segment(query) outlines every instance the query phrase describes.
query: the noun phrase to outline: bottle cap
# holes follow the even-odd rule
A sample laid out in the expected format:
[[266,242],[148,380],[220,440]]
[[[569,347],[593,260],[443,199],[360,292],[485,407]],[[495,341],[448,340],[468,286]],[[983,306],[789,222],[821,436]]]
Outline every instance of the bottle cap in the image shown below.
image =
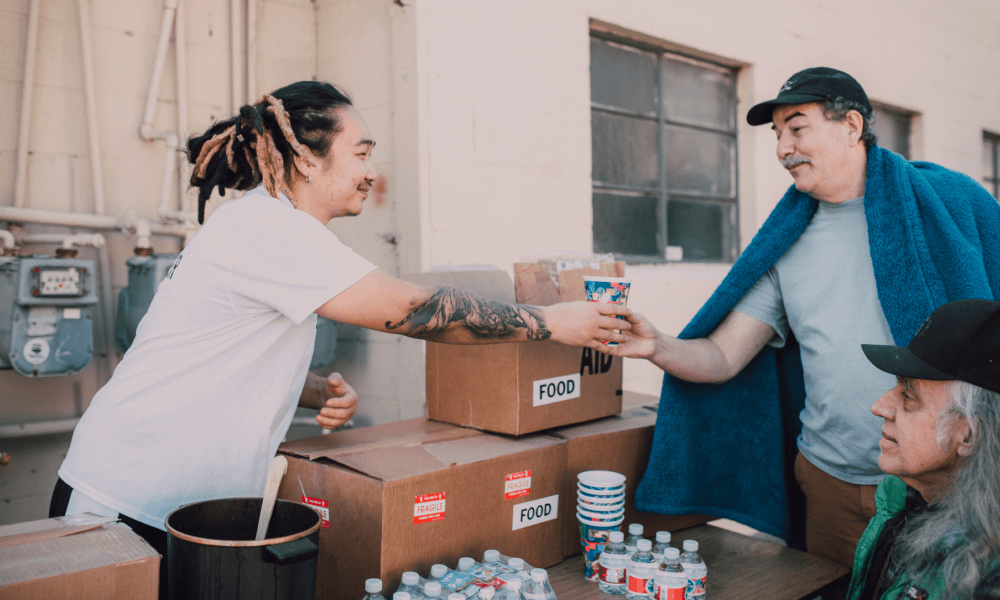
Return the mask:
[[444,577],[448,571],[448,567],[443,564],[436,564],[431,567],[430,573],[432,578],[438,579]]
[[392,597],[392,600],[411,600],[411,595],[407,592],[395,592]]
[[402,574],[401,579],[402,583],[406,585],[415,585],[418,583],[419,575],[415,572],[411,571],[407,571]]
[[652,549],[652,544],[650,540],[644,539],[638,540],[636,547],[638,551],[647,552]]
[[452,593],[448,595],[448,600],[466,600],[466,598],[463,594],[459,593]]
[[685,540],[683,543],[683,548],[685,552],[697,552],[699,548],[699,543],[695,540]]
[[644,528],[642,524],[634,523],[629,525],[628,531],[630,535],[642,535],[644,531]]
[[531,579],[539,583],[545,582],[548,578],[547,572],[543,569],[539,568],[535,568],[530,571]]
[[624,540],[624,534],[619,531],[614,531],[609,534],[609,541],[612,543],[622,543]]
[[470,569],[474,566],[475,562],[473,558],[469,557],[461,557],[458,562],[458,571],[466,571]]
[[671,540],[671,533],[667,531],[660,531],[656,533],[656,542],[660,544],[668,544]]
[[665,549],[664,556],[665,559],[672,559],[670,560],[678,559],[680,555],[679,549],[672,547]]
[[510,558],[507,565],[516,571],[524,570],[524,563],[523,559],[519,558]]
[[478,596],[480,600],[490,600],[494,598],[495,594],[495,589],[491,586],[483,588],[478,592]]
[[382,581],[377,578],[371,578],[366,580],[365,585],[365,589],[366,593],[378,593],[382,591]]
[[483,557],[483,561],[487,563],[496,562],[500,561],[500,554],[498,550],[493,549],[485,550]]
[[428,597],[438,597],[441,592],[441,587],[440,582],[432,581],[425,584],[424,589],[424,595]]
[[505,585],[514,591],[520,590],[521,586],[521,580],[516,577],[510,581]]

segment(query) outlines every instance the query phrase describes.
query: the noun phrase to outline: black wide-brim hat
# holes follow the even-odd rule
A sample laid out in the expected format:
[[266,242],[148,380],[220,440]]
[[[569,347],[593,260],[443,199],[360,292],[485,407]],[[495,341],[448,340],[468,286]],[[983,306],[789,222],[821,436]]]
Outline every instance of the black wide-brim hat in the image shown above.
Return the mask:
[[776,99],[760,103],[751,108],[747,115],[747,122],[753,126],[771,123],[774,108],[779,105],[792,105],[826,101],[841,98],[855,103],[864,109],[860,111],[865,118],[871,118],[873,110],[869,100],[862,86],[850,75],[841,71],[826,67],[813,67],[796,73],[784,83]]
[[869,361],[880,370],[901,377],[930,380],[962,380],[1000,394],[1000,302],[986,300],[968,299],[950,302],[937,308],[925,322],[907,347],[863,344],[862,348]]

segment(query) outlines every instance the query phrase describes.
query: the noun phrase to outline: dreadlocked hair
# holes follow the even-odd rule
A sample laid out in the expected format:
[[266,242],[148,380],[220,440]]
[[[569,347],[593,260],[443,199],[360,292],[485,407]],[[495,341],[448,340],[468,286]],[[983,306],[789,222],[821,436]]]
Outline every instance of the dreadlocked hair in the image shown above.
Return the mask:
[[343,130],[336,110],[352,106],[352,101],[345,93],[329,83],[301,81],[264,95],[258,102],[241,107],[238,115],[215,124],[205,132],[188,140],[187,153],[189,162],[195,166],[189,183],[199,189],[198,222],[203,223],[206,203],[216,188],[221,196],[226,189],[247,190],[263,184],[270,195],[277,198],[279,193],[291,180],[294,155],[311,160],[306,150],[319,157],[326,157],[335,136]]

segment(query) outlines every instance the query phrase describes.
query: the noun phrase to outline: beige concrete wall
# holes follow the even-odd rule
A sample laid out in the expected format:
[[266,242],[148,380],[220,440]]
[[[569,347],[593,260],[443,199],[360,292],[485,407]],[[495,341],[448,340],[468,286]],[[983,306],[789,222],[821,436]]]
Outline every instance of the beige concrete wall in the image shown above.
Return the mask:
[[[589,20],[595,19],[682,47],[747,65],[739,74],[739,120],[754,103],[772,98],[790,74],[810,66],[830,66],[850,72],[864,85],[872,99],[917,112],[916,155],[980,178],[982,128],[996,130],[1000,119],[1000,72],[994,67],[1000,46],[1000,5],[987,1],[905,1],[815,0],[790,6],[780,1],[567,0],[490,2],[461,0],[417,0],[426,65],[420,70],[427,80],[428,215],[423,246],[423,265],[490,262],[506,268],[525,255],[552,250],[591,251]],[[677,333],[717,286],[729,268],[725,265],[664,264],[628,267],[634,280],[630,303],[668,333]],[[744,123],[739,130],[740,228],[744,247],[791,182],[774,157],[774,135],[767,127],[751,128]],[[663,374],[647,363],[626,363],[625,389],[658,394]]]

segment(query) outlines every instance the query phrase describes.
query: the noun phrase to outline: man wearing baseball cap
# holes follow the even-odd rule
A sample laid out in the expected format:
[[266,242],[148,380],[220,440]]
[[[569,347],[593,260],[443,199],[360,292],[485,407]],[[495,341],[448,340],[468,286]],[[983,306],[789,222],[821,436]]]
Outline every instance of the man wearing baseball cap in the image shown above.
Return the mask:
[[931,599],[956,598],[1000,598],[1000,302],[981,300],[959,300],[938,307],[906,347],[887,345],[862,345],[864,353],[875,367],[896,377],[896,385],[880,397],[870,410],[882,420],[879,465],[889,476],[880,483],[875,497],[877,512],[858,543],[849,596],[853,600],[909,598]]
[[706,513],[727,517],[800,544],[802,521],[808,551],[850,566],[857,541],[874,513],[875,488],[885,476],[879,467],[878,423],[869,406],[894,380],[871,365],[860,350],[860,343],[906,344],[934,308],[957,298],[1000,298],[1000,205],[973,179],[930,163],[912,163],[877,146],[869,98],[857,80],[840,70],[819,66],[796,73],[783,84],[774,99],[753,106],[746,116],[750,125],[772,125],[778,162],[795,181],[714,294],[677,338],[662,334],[642,315],[633,315],[629,341],[614,349],[615,355],[646,358],[666,372],[648,471],[637,489],[636,504],[641,510],[671,514]]

